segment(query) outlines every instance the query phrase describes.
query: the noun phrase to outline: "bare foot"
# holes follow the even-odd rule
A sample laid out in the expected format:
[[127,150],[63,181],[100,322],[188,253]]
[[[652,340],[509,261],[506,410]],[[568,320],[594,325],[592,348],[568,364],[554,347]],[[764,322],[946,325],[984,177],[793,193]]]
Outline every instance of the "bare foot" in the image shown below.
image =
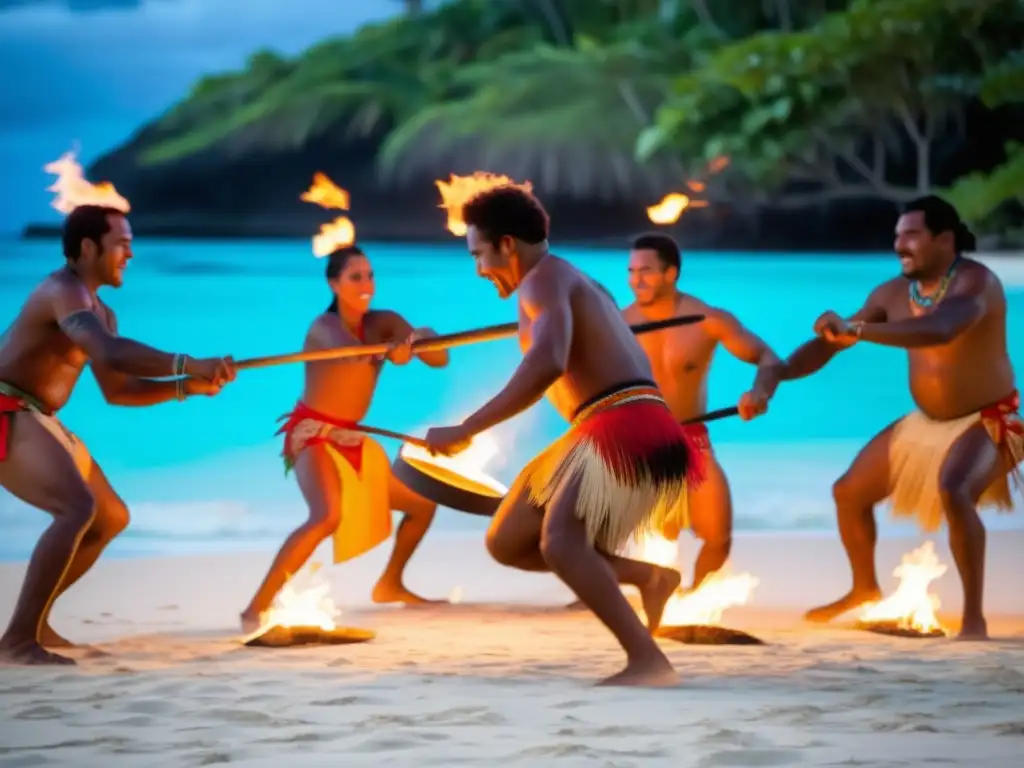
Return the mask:
[[55,631],[49,624],[45,624],[40,633],[40,641],[43,646],[49,648],[57,648],[70,649],[79,647],[78,645],[68,640]]
[[679,588],[681,581],[681,574],[675,570],[658,566],[655,566],[655,574],[650,582],[640,589],[643,610],[646,617],[649,631],[653,634],[659,628],[666,604],[674,592]]
[[76,663],[73,659],[50,652],[34,640],[20,642],[4,640],[0,645],[0,661],[22,665],[75,665]]
[[643,687],[675,687],[681,683],[681,679],[668,660],[662,653],[647,660],[628,662],[626,668],[620,672],[598,683],[598,686],[620,686]]
[[960,631],[955,639],[961,641],[984,641],[989,639],[987,631],[987,623],[983,617],[976,619],[964,619],[962,623]]
[[433,600],[425,598],[414,593],[401,584],[394,585],[378,582],[374,588],[371,596],[373,601],[379,604],[402,603],[408,605],[422,605],[447,603],[447,600]]
[[882,597],[880,589],[876,588],[869,590],[852,590],[845,596],[829,604],[812,609],[804,614],[804,620],[815,623],[826,623],[838,616],[851,610],[870,603],[879,601]]

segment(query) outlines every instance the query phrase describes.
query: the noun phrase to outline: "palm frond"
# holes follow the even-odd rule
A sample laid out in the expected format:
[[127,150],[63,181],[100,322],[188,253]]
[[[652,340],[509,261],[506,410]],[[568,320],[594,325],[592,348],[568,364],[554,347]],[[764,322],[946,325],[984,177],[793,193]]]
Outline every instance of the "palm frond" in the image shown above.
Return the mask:
[[661,156],[641,165],[632,156],[637,136],[651,118],[669,78],[663,70],[665,59],[656,61],[644,51],[631,46],[605,47],[583,40],[572,49],[541,46],[463,69],[452,87],[467,94],[426,108],[399,126],[386,139],[378,156],[383,177],[400,182],[425,173],[443,176],[485,169],[530,178],[540,191],[611,196],[643,190],[653,194],[679,180],[684,170],[677,160]]

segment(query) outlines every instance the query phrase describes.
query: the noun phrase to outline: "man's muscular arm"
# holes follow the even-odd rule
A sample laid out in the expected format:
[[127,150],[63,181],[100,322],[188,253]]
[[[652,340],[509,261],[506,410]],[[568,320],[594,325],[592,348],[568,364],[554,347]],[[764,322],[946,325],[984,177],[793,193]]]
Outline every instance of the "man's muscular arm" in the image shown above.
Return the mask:
[[742,361],[757,366],[757,371],[752,389],[768,398],[773,396],[779,384],[783,371],[783,363],[766,342],[747,328],[731,313],[716,309],[706,312],[704,325],[711,335],[725,347],[733,356]]
[[573,334],[573,316],[569,291],[562,281],[557,278],[549,281],[535,280],[520,288],[520,298],[524,312],[531,320],[531,346],[508,382],[501,392],[464,421],[463,425],[476,435],[519,414],[541,399],[549,388],[564,374],[567,369]]
[[[91,368],[105,399],[109,404],[123,406],[146,406],[155,405],[175,399],[178,394],[177,380],[157,381],[122,373],[94,359],[90,363]],[[116,337],[118,330],[116,317],[112,310],[107,309],[111,332]],[[184,394],[191,394],[190,380],[186,379]]]
[[978,271],[965,272],[946,296],[931,313],[920,317],[891,322],[865,321],[858,335],[861,340],[892,347],[913,348],[942,345],[948,343],[963,333],[985,316],[988,309],[986,295],[988,272]]
[[55,319],[62,331],[95,362],[104,367],[117,372],[142,377],[163,377],[173,375],[174,355],[160,351],[137,342],[111,334],[93,308],[93,300],[83,286],[61,284],[56,287],[52,300]]
[[[782,380],[791,380],[806,377],[816,372],[826,365],[836,354],[850,345],[828,340],[818,337],[811,340],[800,346],[784,361]],[[887,316],[883,300],[883,290],[887,288],[887,284],[875,289],[869,296],[864,305],[850,318],[850,322],[884,322]]]

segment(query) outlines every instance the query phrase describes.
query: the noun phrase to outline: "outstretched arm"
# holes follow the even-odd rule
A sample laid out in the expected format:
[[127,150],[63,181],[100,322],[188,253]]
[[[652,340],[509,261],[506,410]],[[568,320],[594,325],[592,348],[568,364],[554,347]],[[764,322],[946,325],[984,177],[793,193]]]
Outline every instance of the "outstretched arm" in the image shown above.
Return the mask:
[[[837,353],[850,346],[852,342],[829,341],[818,336],[798,347],[783,363],[782,380],[791,380],[805,377],[816,372],[826,365]],[[873,291],[863,306],[850,319],[851,323],[862,322],[884,322],[887,316],[881,293],[885,285]]]
[[531,346],[508,382],[501,392],[464,421],[463,426],[476,435],[519,414],[541,399],[545,393],[566,371],[572,342],[573,324],[570,290],[557,278],[546,283],[541,280],[535,280],[520,288],[522,310],[531,321]]
[[782,376],[783,370],[782,362],[771,348],[758,336],[748,329],[733,314],[720,310],[711,310],[706,312],[704,325],[708,332],[734,356],[741,361],[758,366],[752,390],[770,398],[774,395]]
[[174,366],[176,356],[111,333],[94,309],[94,300],[83,286],[62,284],[56,287],[52,299],[52,307],[56,321],[61,329],[75,344],[86,352],[92,362],[112,371],[142,377],[163,377],[175,375]]
[[[112,405],[127,406],[147,406],[159,404],[186,395],[192,394],[196,380],[186,379],[179,385],[178,380],[158,381],[122,373],[99,361],[93,359],[90,364],[94,375],[106,401]],[[118,330],[116,317],[112,310],[107,309],[107,314],[112,335],[117,336]]]
[[867,321],[861,324],[851,322],[855,335],[861,340],[892,347],[911,348],[934,346],[948,343],[966,331],[983,317],[987,311],[986,289],[987,285],[987,273],[979,270],[965,273],[931,314],[892,322]]

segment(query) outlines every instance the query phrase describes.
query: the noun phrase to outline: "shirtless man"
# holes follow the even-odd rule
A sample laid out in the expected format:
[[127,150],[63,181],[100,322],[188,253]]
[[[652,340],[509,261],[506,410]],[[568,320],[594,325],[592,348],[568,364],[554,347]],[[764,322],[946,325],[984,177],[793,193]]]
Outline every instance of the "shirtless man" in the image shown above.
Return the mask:
[[[619,557],[618,553],[636,531],[659,527],[689,481],[700,478],[700,456],[670,413],[653,381],[650,364],[612,300],[590,279],[548,250],[548,216],[534,196],[510,185],[483,192],[464,205],[468,247],[480,276],[493,282],[502,299],[518,291],[519,337],[524,359],[502,391],[459,425],[429,429],[425,439],[434,451],[452,455],[467,446],[472,437],[526,410],[546,394],[571,426],[569,432],[532,460],[516,479],[493,520],[486,539],[489,552],[500,563],[526,571],[553,571],[617,638],[627,655],[627,667],[604,684],[673,686],[679,678],[651,635],[658,628],[667,600],[681,582],[677,571]],[[640,591],[649,626],[647,630],[622,594],[618,583],[634,585]]]
[[1024,422],[1018,414],[1019,398],[1006,344],[1006,298],[999,279],[985,266],[961,255],[975,249],[975,238],[949,203],[933,195],[907,203],[896,225],[895,247],[903,274],[878,286],[848,321],[831,310],[820,316],[813,327],[817,338],[798,348],[786,362],[786,379],[800,378],[817,371],[840,350],[858,343],[874,343],[908,350],[910,389],[918,410],[889,425],[860,452],[848,470],[833,486],[840,535],[852,568],[853,588],[844,598],[810,611],[805,618],[821,623],[881,597],[875,567],[876,525],[872,507],[889,497],[896,517],[916,517],[923,530],[936,530],[944,519],[949,528],[950,545],[962,583],[964,599],[960,639],[985,639],[988,631],[982,607],[986,533],[976,509],[988,505],[1011,510],[1009,475],[1020,481],[1018,465],[1024,456]]
[[97,297],[100,286],[120,287],[132,254],[130,225],[119,210],[97,206],[81,206],[72,211],[63,224],[63,248],[67,265],[47,277],[30,295],[0,343],[0,484],[15,497],[50,514],[53,520],[34,549],[10,624],[0,640],[0,659],[28,664],[74,664],[72,659],[47,651],[44,647],[72,647],[48,625],[54,601],[90,569],[106,546],[129,523],[129,512],[83,444],[57,420],[56,412],[67,403],[87,362],[109,404],[143,407],[199,394],[214,395],[236,374],[230,358],[197,359],[163,352],[120,336],[113,311]]
[[[680,250],[674,239],[662,233],[643,234],[634,240],[629,259],[629,282],[636,300],[622,314],[629,324],[660,320],[687,314],[704,314],[703,323],[677,327],[639,336],[638,340],[650,360],[655,380],[676,420],[682,422],[701,416],[707,411],[707,378],[714,353],[720,344],[735,357],[758,367],[752,388],[740,398],[738,405],[740,418],[750,419],[764,413],[778,385],[782,369],[780,360],[764,341],[745,327],[729,312],[708,305],[696,297],[682,293],[676,288],[681,266]],[[704,454],[707,474],[704,482],[689,494],[682,519],[675,521],[662,533],[672,541],[678,537],[680,529],[689,525],[703,544],[694,566],[693,588],[698,587],[708,575],[720,569],[730,556],[733,513],[729,482],[712,451],[707,426],[701,422],[683,426]]]
[[[334,562],[351,559],[376,546],[390,535],[392,508],[404,512],[390,561],[371,595],[377,603],[429,603],[403,586],[404,570],[435,515],[436,504],[413,492],[391,474],[387,456],[376,441],[350,428],[363,420],[371,404],[385,357],[365,357],[305,364],[305,392],[283,427],[286,470],[294,468],[298,483],[309,508],[309,518],[288,537],[242,617],[242,626],[247,632],[258,628],[261,616],[290,576],[298,572],[323,540],[334,534]],[[431,329],[414,329],[394,311],[369,309],[375,290],[374,274],[367,256],[352,245],[335,251],[327,259],[326,278],[335,296],[328,309],[312,322],[303,349],[309,351],[345,346],[389,342],[394,346],[386,358],[397,365],[406,365],[412,358],[411,342],[436,335]],[[445,367],[449,356],[444,350],[420,353],[417,357],[431,367]]]

